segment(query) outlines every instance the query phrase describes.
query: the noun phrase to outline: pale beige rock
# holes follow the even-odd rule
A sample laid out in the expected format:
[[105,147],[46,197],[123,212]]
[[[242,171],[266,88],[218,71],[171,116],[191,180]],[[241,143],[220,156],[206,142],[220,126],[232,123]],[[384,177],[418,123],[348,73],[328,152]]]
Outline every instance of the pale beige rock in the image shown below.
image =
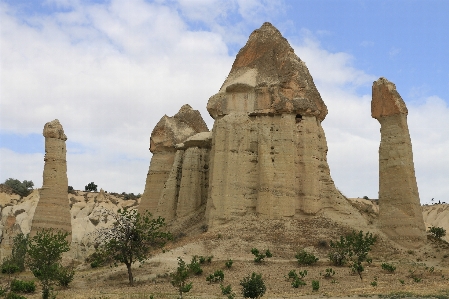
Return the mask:
[[392,239],[405,246],[412,247],[419,247],[425,240],[425,228],[421,208],[413,160],[412,146],[407,123],[407,109],[404,102],[396,90],[395,85],[383,77],[373,83],[372,93],[372,117],[377,119],[381,125],[381,141],[379,149],[379,220],[380,228]]
[[[159,203],[163,195],[164,186],[169,178],[175,159],[177,149],[176,145],[182,143],[190,137],[198,133],[209,131],[199,112],[193,109],[188,105],[183,105],[177,114],[172,117],[164,116],[158,123],[151,134],[150,143],[150,150],[153,154],[151,161],[144,192],[141,199],[141,203],[139,207],[140,214],[147,210],[156,216],[158,208],[164,216],[167,208],[163,207],[165,201]],[[167,201],[168,206],[174,203]]]
[[[66,155],[66,146],[65,142],[67,139],[62,126],[57,119],[53,121],[45,124],[43,132],[45,139],[45,162],[43,176],[43,186],[40,190],[40,199],[36,209],[32,223],[31,236],[35,235],[37,231],[48,228],[52,228],[72,233],[70,210],[68,198],[68,185]],[[71,236],[69,235],[68,240],[71,241]]]

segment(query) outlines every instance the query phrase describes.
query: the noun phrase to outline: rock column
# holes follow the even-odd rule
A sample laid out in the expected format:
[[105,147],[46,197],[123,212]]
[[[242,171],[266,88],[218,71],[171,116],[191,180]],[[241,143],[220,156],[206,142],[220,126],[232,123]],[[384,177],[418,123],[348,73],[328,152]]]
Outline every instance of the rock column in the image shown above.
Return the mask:
[[397,91],[395,85],[384,78],[380,79],[373,83],[371,109],[372,117],[378,120],[381,125],[381,141],[379,149],[379,220],[380,228],[393,240],[408,247],[420,247],[420,241],[425,241],[425,227],[422,214],[413,160],[412,146],[407,123],[407,107]]
[[[36,208],[31,228],[31,236],[35,235],[37,231],[44,229],[51,228],[66,231],[72,233],[71,224],[70,208],[68,198],[68,185],[66,155],[66,143],[67,138],[60,123],[57,119],[45,124],[43,132],[45,139],[45,162],[43,174],[43,186],[40,190],[40,198]],[[71,241],[71,236],[69,235],[68,240]]]

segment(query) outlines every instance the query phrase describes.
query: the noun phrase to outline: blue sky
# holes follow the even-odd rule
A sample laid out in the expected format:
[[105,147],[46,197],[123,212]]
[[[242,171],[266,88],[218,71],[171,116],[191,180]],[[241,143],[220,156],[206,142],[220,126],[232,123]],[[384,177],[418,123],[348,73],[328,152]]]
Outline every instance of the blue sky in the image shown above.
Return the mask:
[[217,92],[228,73],[237,52],[245,43],[250,33],[267,20],[276,26],[289,41],[298,56],[306,63],[329,110],[329,114],[323,123],[329,147],[328,157],[332,176],[338,188],[349,197],[367,196],[377,199],[378,183],[377,152],[380,138],[378,122],[370,117],[371,84],[382,75],[394,83],[409,108],[409,124],[413,145],[417,179],[422,203],[428,202],[432,197],[449,202],[449,89],[449,40],[449,1],[373,1],[191,0],[126,1],[114,0],[85,1],[79,0],[48,0],[44,1],[0,0],[0,182],[10,177],[22,180],[33,180],[38,187],[42,184],[44,144],[42,130],[45,123],[56,118],[60,120],[68,137],[67,154],[69,184],[80,190],[92,180],[107,191],[142,193],[151,155],[148,150],[151,131],[163,114],[173,115],[186,103],[199,110],[210,129],[213,123],[205,108],[209,97]]

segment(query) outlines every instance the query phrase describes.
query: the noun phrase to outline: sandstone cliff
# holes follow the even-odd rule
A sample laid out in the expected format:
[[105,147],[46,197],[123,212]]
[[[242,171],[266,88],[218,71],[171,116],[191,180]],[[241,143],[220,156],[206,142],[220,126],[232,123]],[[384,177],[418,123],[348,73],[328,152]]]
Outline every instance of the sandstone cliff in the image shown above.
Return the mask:
[[[31,237],[38,231],[45,228],[53,228],[63,230],[70,233],[72,232],[69,202],[67,201],[68,185],[66,155],[66,146],[65,142],[67,139],[62,126],[57,119],[45,124],[43,132],[45,139],[45,162],[43,174],[43,185],[40,191],[40,199],[35,212],[31,229]],[[68,240],[71,241],[71,235],[69,235]]]
[[377,119],[381,125],[381,141],[379,149],[379,226],[392,239],[403,245],[418,247],[425,239],[425,228],[421,210],[413,160],[412,146],[407,123],[407,117],[408,111],[404,102],[397,91],[395,85],[383,77],[373,83],[371,109],[372,117]]

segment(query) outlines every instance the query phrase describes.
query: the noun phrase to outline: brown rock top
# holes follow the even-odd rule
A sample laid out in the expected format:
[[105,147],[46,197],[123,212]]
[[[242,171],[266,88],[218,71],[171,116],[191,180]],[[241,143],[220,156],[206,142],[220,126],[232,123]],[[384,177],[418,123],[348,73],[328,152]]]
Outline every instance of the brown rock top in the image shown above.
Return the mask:
[[[327,108],[322,99],[304,62],[295,54],[293,49],[288,42],[274,26],[269,23],[264,23],[261,27],[253,32],[245,46],[238,53],[229,75],[218,93],[210,98],[207,108],[213,119],[234,112],[243,112],[259,114],[278,114],[287,113],[316,116],[321,122],[327,114]],[[242,93],[247,95],[240,96]]]
[[64,132],[63,128],[58,119],[56,119],[52,121],[45,124],[43,131],[43,136],[47,138],[55,138],[63,140],[67,140],[67,138]]
[[388,116],[396,114],[408,114],[407,108],[403,100],[397,91],[395,84],[389,81],[385,78],[381,77],[377,81],[373,82],[372,90],[372,94],[371,111],[372,117],[377,119],[383,116]]
[[193,110],[191,106],[186,104],[182,106],[178,113],[171,117],[164,115],[157,124],[153,130],[150,140],[150,151],[153,153],[159,151],[175,151],[175,145],[182,142],[194,134],[201,132],[207,132],[208,130],[207,126],[201,116],[200,112],[197,110]]

